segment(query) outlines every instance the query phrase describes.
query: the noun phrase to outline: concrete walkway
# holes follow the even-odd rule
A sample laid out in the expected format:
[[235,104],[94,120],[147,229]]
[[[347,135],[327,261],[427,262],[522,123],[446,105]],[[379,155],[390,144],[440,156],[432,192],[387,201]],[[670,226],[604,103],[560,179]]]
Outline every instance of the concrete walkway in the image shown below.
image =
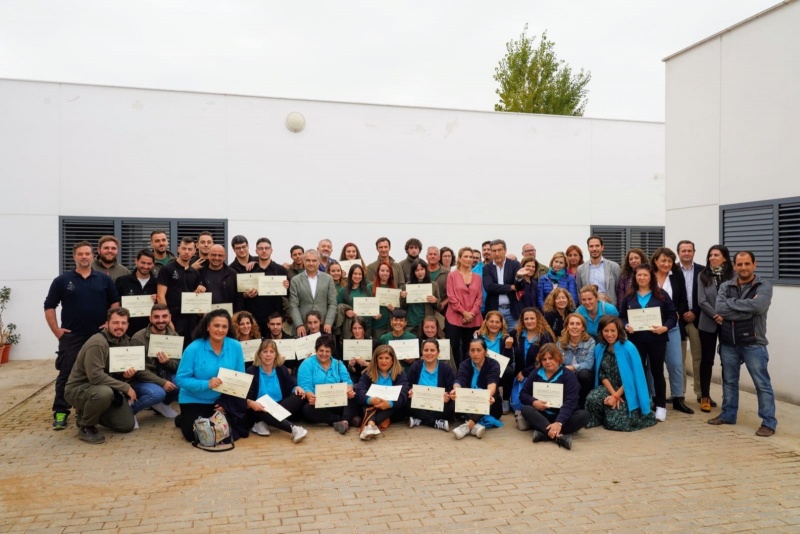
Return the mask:
[[[738,426],[711,427],[706,413],[689,416],[669,411],[667,422],[630,435],[597,429],[583,430],[575,438],[572,452],[550,443],[531,444],[530,433],[518,432],[508,416],[504,428],[487,431],[482,441],[470,436],[460,441],[438,430],[394,425],[375,442],[360,442],[355,431],[341,437],[328,427],[312,427],[305,441],[295,446],[286,434],[273,430],[272,436],[241,439],[232,453],[212,454],[191,448],[171,422],[147,412],[139,417],[141,429],[127,435],[106,433],[107,443],[96,447],[77,440],[73,416],[66,431],[55,432],[50,429],[53,369],[51,362],[11,362],[0,369],[0,532],[85,532],[101,530],[119,532],[380,532],[393,531],[548,532],[744,532],[749,531],[800,532],[800,407],[778,402],[779,431],[772,438],[758,438],[755,396],[743,392]],[[715,385],[711,395],[721,402],[720,387]]]

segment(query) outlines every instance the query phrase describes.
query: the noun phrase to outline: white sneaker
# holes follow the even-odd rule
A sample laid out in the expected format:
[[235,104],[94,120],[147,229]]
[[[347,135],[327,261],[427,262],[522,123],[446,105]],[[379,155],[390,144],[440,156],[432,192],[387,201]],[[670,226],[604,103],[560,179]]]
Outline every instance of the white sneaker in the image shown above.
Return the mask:
[[266,423],[260,421],[255,423],[251,429],[251,431],[261,436],[269,436],[270,432]]
[[658,421],[663,422],[666,420],[667,412],[665,407],[657,407],[655,413],[655,417]]
[[300,426],[292,426],[292,440],[295,444],[299,442],[307,435],[308,431]]
[[478,438],[481,439],[486,429],[486,427],[482,425],[476,423],[471,430],[469,433]]
[[420,426],[421,422],[421,420],[416,418],[410,417],[409,418],[409,427],[412,428],[417,427],[415,426]]
[[374,425],[367,424],[364,428],[359,436],[361,440],[368,440],[375,436],[380,435],[380,431],[378,427]]
[[178,413],[169,405],[162,403],[157,403],[150,407],[155,411],[155,412],[167,418],[173,419],[177,417]]
[[527,431],[531,429],[530,423],[522,415],[519,411],[515,417],[517,429],[520,431]]
[[439,419],[435,421],[435,428],[448,432],[449,430],[449,424],[447,420],[441,419]]
[[452,430],[457,440],[463,439],[463,438],[470,433],[470,431],[468,423],[465,423]]
[[139,425],[137,417],[134,414],[134,425],[133,430],[137,430],[139,429]]

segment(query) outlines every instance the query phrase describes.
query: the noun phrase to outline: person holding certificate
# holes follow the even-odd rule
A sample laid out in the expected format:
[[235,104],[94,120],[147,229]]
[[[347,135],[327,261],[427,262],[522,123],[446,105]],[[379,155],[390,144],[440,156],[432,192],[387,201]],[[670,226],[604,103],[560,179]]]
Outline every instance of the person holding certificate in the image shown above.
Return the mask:
[[[398,284],[394,277],[394,270],[389,263],[380,263],[376,269],[375,279],[372,285],[372,292],[371,296],[376,296],[378,288],[402,289]],[[396,307],[392,305],[380,306],[380,313],[374,319],[372,323],[372,338],[378,339],[389,330],[390,314]],[[405,293],[401,291],[401,298],[405,297]]]
[[579,294],[581,304],[576,311],[585,317],[587,324],[587,332],[594,338],[596,342],[600,340],[600,335],[598,329],[599,321],[604,315],[619,316],[618,310],[614,305],[604,301],[599,301],[600,294],[597,286],[592,284],[581,288]]
[[[414,362],[407,372],[408,382],[411,388],[407,394],[412,404],[409,410],[409,424],[411,428],[422,425],[427,426],[449,432],[449,423],[454,417],[454,405],[448,393],[453,390],[455,375],[447,361],[438,359],[440,350],[438,341],[432,337],[422,342],[422,358]],[[444,392],[442,400],[442,410],[415,408],[413,398],[415,385],[430,388],[442,388]]]
[[472,248],[463,246],[458,253],[458,267],[456,271],[450,273],[447,278],[447,290],[448,306],[445,317],[445,334],[451,342],[451,346],[456,365],[459,366],[465,359],[468,345],[474,334],[482,323],[481,308],[483,297],[482,281],[481,276],[472,271]]
[[[659,288],[649,266],[644,264],[634,268],[634,285],[623,301],[620,316],[630,340],[636,348],[641,357],[643,365],[649,365],[652,375],[655,394],[656,418],[660,421],[666,421],[666,383],[664,377],[664,361],[668,340],[668,331],[678,323],[675,308],[669,296]],[[655,314],[641,316],[646,310],[653,310]]]
[[[422,348],[425,340],[429,339],[442,340],[446,339],[440,327],[437,319],[433,316],[426,316],[423,320],[421,325],[419,334],[420,346],[420,353],[422,353]],[[456,368],[452,356],[449,340],[447,340],[446,354],[443,355],[443,360],[448,361],[451,371],[455,372]]]
[[[501,313],[497,311],[490,311],[485,314],[485,318],[482,325],[478,331],[477,336],[482,337],[487,345],[488,350],[507,357],[513,361],[514,357],[514,353],[513,349],[514,341],[513,337],[509,336],[506,323]],[[510,412],[510,397],[512,388],[514,381],[514,365],[507,365],[501,378],[501,383],[503,391],[503,401],[502,405],[503,413],[506,414]]]
[[636,431],[655,425],[657,421],[650,409],[650,398],[642,361],[634,345],[627,340],[621,319],[613,316],[606,316],[601,319],[599,324],[602,340],[595,348],[595,388],[587,395],[586,408],[590,418],[585,428],[601,426],[609,430],[622,431]]
[[335,288],[339,290],[347,287],[347,279],[344,275],[342,268],[338,261],[331,258],[325,271],[329,274],[333,280]]
[[564,353],[563,361],[566,369],[575,374],[580,385],[579,408],[585,407],[585,399],[594,386],[594,352],[596,343],[586,330],[586,322],[584,317],[576,312],[567,316],[565,328],[556,346]]
[[[252,423],[251,431],[261,436],[270,436],[268,425],[279,429],[290,434],[294,443],[300,442],[307,434],[307,430],[300,426],[290,423],[289,418],[297,418],[302,410],[304,394],[303,389],[297,386],[294,379],[283,365],[284,358],[279,353],[276,343],[272,340],[267,339],[262,342],[254,358],[254,364],[245,371],[254,377],[246,400],[247,406],[248,426]],[[266,395],[284,410],[277,410],[283,417],[279,418],[275,416],[276,410],[259,402]]]
[[[316,340],[315,345],[316,354],[310,356],[303,361],[298,370],[298,385],[305,393],[305,398],[308,402],[303,406],[302,411],[303,418],[310,423],[318,423],[330,425],[340,434],[345,434],[349,429],[351,424],[360,424],[360,417],[354,421],[358,407],[352,381],[345,365],[342,361],[333,359],[332,355],[335,347],[335,342],[331,335],[322,335]],[[326,384],[342,384],[346,385],[346,397],[344,406],[321,408],[316,408],[316,386]]]
[[575,310],[575,302],[571,294],[565,289],[560,287],[556,287],[545,300],[542,310],[545,320],[551,328],[556,337],[560,337],[562,333],[567,315],[572,314]]
[[[337,301],[338,307],[337,314],[343,314],[342,323],[342,337],[346,339],[350,339],[351,323],[358,317],[353,308],[354,303],[353,299],[358,298],[373,297],[372,284],[367,283],[363,266],[356,264],[351,266],[347,276],[347,285],[338,290]],[[367,327],[371,331],[373,317],[361,317]]]
[[540,367],[536,372],[530,374],[523,384],[520,396],[522,407],[521,414],[533,429],[533,443],[551,440],[570,451],[572,447],[572,434],[584,427],[589,422],[589,414],[584,410],[579,409],[578,405],[580,386],[576,375],[565,367],[562,353],[555,344],[549,343],[542,346],[537,356]]
[[435,312],[440,298],[438,285],[432,282],[428,269],[428,264],[419,257],[411,262],[410,267],[410,276],[406,286],[407,294],[414,287],[421,287],[420,284],[427,284],[431,289],[430,293],[426,297],[426,302],[418,302],[408,303],[405,298],[401,302],[407,313],[407,325],[406,329],[414,335],[418,334],[422,319],[426,316],[433,316]]
[[[360,440],[368,440],[381,434],[380,429],[386,429],[392,419],[398,420],[408,400],[408,383],[407,378],[400,365],[393,348],[388,345],[379,345],[374,352],[368,366],[355,387],[356,396],[358,404],[364,407],[362,429],[360,436]],[[383,398],[371,391],[373,385],[391,387],[401,387],[396,399]]]
[[195,334],[195,339],[184,351],[177,371],[176,382],[180,390],[179,396],[180,414],[176,421],[185,439],[190,442],[194,440],[193,423],[199,417],[210,417],[217,410],[224,412],[231,428],[231,437],[235,440],[241,435],[247,435],[247,428],[244,423],[245,407],[245,400],[223,394],[213,390],[223,384],[218,375],[221,368],[244,372],[244,358],[241,344],[234,339],[231,318],[226,310],[218,309],[205,314],[198,325]]
[[489,391],[489,417],[482,415],[461,415],[465,422],[453,430],[455,437],[460,440],[468,434],[472,435],[480,439],[486,430],[486,425],[491,422],[495,426],[502,426],[499,420],[502,416],[502,405],[498,390],[500,378],[500,366],[498,362],[488,357],[486,344],[483,338],[475,338],[470,341],[468,345],[469,358],[460,364],[452,389],[449,393],[452,400],[457,400],[458,392],[460,388],[485,389]]
[[366,266],[363,261],[360,251],[355,243],[347,242],[344,246],[341,252],[340,257],[340,261],[348,261],[359,260],[361,266],[363,270],[366,270]]
[[[354,340],[368,340],[368,336],[367,324],[364,318],[356,316],[352,320],[350,328],[350,335],[349,339]],[[361,358],[352,358],[346,362],[348,370],[354,383],[358,381],[361,375],[368,365],[368,360]]]

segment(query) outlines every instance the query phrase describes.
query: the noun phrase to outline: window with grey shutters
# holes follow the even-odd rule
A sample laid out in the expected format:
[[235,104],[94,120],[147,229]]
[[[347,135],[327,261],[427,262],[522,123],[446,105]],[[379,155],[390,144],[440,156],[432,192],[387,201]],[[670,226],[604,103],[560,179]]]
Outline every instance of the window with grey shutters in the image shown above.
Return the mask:
[[604,246],[603,256],[621,265],[623,264],[625,254],[629,248],[642,248],[649,258],[657,248],[664,246],[664,227],[622,226],[591,226],[591,235],[596,235],[603,238]]

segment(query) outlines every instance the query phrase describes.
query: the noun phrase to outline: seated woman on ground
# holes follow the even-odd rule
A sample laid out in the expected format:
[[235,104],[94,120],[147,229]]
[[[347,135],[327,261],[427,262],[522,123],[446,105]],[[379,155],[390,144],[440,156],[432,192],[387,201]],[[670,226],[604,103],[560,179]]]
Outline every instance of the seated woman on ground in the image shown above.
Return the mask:
[[[268,425],[291,434],[293,442],[297,443],[305,437],[307,432],[302,426],[292,424],[289,420],[299,417],[303,404],[304,391],[296,385],[295,380],[283,365],[284,358],[280,355],[275,341],[269,339],[262,342],[255,356],[253,365],[245,371],[254,377],[246,400],[247,406],[248,426],[252,424],[251,431],[261,436],[270,436]],[[266,395],[289,412],[290,416],[279,421],[266,410],[264,406],[256,401]]]
[[627,340],[621,319],[614,316],[603,316],[599,324],[602,340],[595,348],[595,388],[587,396],[586,409],[590,416],[586,429],[602,425],[606,430],[626,431],[636,431],[655,425],[657,422],[650,408],[650,398],[641,359],[634,345]]
[[558,348],[562,351],[565,368],[574,373],[580,385],[579,408],[585,407],[585,399],[594,386],[594,364],[595,358],[594,354],[596,343],[586,330],[586,322],[584,317],[577,313],[572,313],[567,318],[567,324],[557,344]]
[[488,357],[485,340],[481,337],[470,340],[468,347],[468,353],[469,357],[460,364],[453,387],[449,393],[452,400],[456,401],[459,389],[487,389],[489,396],[489,416],[460,414],[456,416],[465,422],[453,430],[456,439],[461,439],[469,434],[481,439],[488,425],[495,426],[502,426],[499,420],[502,416],[502,404],[498,390],[500,378],[500,366],[498,362]]
[[[363,440],[368,440],[381,434],[381,429],[387,429],[391,420],[397,421],[403,418],[403,413],[408,400],[408,381],[398,361],[393,348],[388,345],[380,345],[375,350],[367,368],[355,387],[357,403],[364,409],[362,417],[363,427],[359,437]],[[373,384],[383,386],[401,386],[401,391],[397,401],[392,401],[375,396],[369,396],[368,391]]]
[[413,399],[414,385],[444,388],[444,408],[442,412],[413,408],[409,408],[409,424],[411,428],[422,425],[427,426],[449,432],[449,424],[454,418],[454,405],[448,393],[453,390],[455,375],[447,361],[438,359],[440,350],[438,341],[432,337],[422,342],[422,358],[412,364],[407,374],[410,390],[408,394],[409,399]]
[[565,288],[557,287],[550,294],[544,302],[543,313],[545,320],[551,328],[556,337],[560,337],[562,332],[567,315],[575,311],[575,302],[571,294]]
[[[572,434],[584,427],[589,420],[589,414],[578,407],[580,385],[574,373],[566,369],[563,363],[563,355],[555,344],[549,342],[540,349],[537,358],[541,365],[537,371],[528,376],[522,387],[519,399],[523,405],[521,412],[523,418],[533,429],[533,443],[549,440],[555,441],[559,446],[570,450],[572,446]],[[562,392],[560,401],[554,406],[542,399],[538,399],[534,393],[535,383],[561,384]]]

